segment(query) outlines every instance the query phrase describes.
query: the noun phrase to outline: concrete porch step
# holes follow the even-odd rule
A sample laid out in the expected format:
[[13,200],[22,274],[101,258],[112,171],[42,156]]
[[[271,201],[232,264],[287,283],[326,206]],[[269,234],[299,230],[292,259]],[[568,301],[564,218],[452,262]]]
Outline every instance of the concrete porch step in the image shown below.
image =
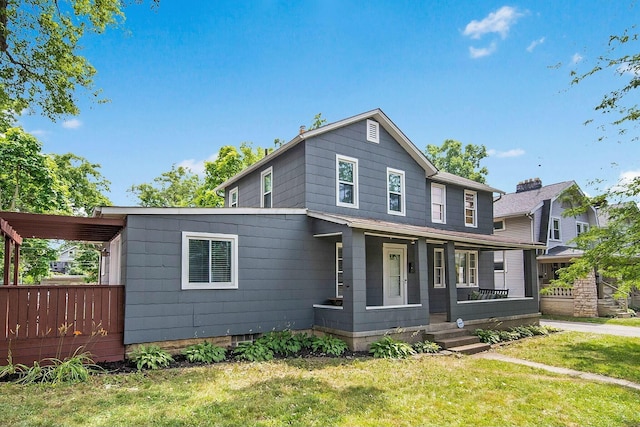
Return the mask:
[[465,345],[449,348],[448,351],[469,355],[479,353],[490,349],[491,347],[490,345],[485,343],[477,342],[478,343]]
[[463,335],[465,336],[451,337],[434,341],[444,349],[450,350],[453,348],[457,348],[469,345],[476,344],[480,342],[478,337],[469,335]]
[[435,331],[429,332],[424,332],[424,339],[431,341],[436,342],[443,339],[452,338],[464,336],[468,336],[469,334],[468,330],[458,328],[453,326],[452,328]]

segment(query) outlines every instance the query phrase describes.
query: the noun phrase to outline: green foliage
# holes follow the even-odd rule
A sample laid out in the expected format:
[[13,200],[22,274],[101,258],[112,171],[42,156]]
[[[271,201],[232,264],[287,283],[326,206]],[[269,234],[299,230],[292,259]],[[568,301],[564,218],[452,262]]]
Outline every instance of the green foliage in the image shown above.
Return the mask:
[[474,331],[474,335],[478,336],[481,342],[491,344],[496,344],[502,342],[512,341],[539,335],[549,335],[550,333],[559,332],[559,329],[547,326],[531,325],[527,325],[525,326],[520,326],[512,328],[508,330],[489,330],[477,329]]
[[474,333],[480,340],[481,342],[489,344],[495,344],[500,343],[501,339],[498,331],[493,330],[489,330],[475,329]]
[[442,349],[439,345],[434,342],[428,341],[420,341],[422,342],[417,342],[412,345],[413,349],[418,353],[437,353]]
[[426,152],[427,157],[438,169],[485,184],[488,171],[486,167],[480,167],[480,161],[488,156],[485,145],[481,145],[467,144],[462,150],[462,143],[458,141],[447,139],[441,146],[431,145],[427,145]]
[[342,355],[348,348],[347,344],[342,340],[333,336],[329,335],[325,335],[320,337],[316,337],[313,341],[311,345],[312,351],[337,357]]
[[388,336],[386,336],[381,339],[371,344],[369,352],[376,358],[406,358],[417,353],[410,344],[394,339]]
[[206,341],[201,343],[192,345],[186,348],[183,352],[189,362],[194,363],[206,363],[208,364],[216,362],[220,362],[224,360],[226,355],[226,349],[212,344]]
[[75,275],[84,275],[86,283],[97,283],[99,266],[100,248],[96,245],[88,243],[77,243],[73,246],[77,246],[75,257],[71,265],[70,274]]
[[315,336],[307,334],[308,333],[304,332],[302,333],[298,333],[294,334],[294,337],[300,344],[301,349],[311,349],[313,344],[317,339]]
[[319,113],[314,116],[312,123],[309,127],[308,130],[313,130],[318,128],[326,124],[327,120],[323,118],[322,117],[322,113]]
[[272,349],[263,342],[257,341],[252,343],[250,342],[244,342],[237,345],[233,352],[235,359],[256,362],[267,361],[273,359],[274,353]]
[[285,357],[293,355],[301,351],[302,349],[302,342],[298,339],[288,329],[283,331],[272,331],[264,335],[257,340],[259,342],[272,350],[274,354],[280,355]]
[[152,370],[167,367],[174,361],[173,357],[167,352],[156,345],[152,344],[147,346],[141,345],[130,355],[130,359],[135,363],[138,370],[148,369]]
[[154,179],[152,184],[146,183],[136,185],[132,185],[128,191],[138,198],[138,202],[140,206],[149,207],[192,207],[197,206],[196,198],[199,190],[203,183],[202,179],[188,168],[181,166],[172,165],[171,170],[163,173]]

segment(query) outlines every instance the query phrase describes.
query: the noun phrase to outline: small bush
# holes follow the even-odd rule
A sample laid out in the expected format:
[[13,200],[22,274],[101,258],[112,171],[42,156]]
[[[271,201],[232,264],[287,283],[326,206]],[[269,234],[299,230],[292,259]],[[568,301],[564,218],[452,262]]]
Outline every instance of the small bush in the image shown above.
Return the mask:
[[502,342],[511,341],[538,335],[548,335],[548,334],[561,331],[560,329],[546,326],[528,325],[526,326],[520,326],[506,330],[486,330],[478,329],[474,331],[474,334],[479,337],[480,341],[489,344],[495,344]]
[[312,349],[313,344],[316,340],[316,336],[310,335],[306,333],[297,333],[299,334],[294,334],[294,338],[299,342],[302,349]]
[[83,382],[87,380],[91,374],[104,372],[103,368],[95,364],[89,352],[74,354],[72,357],[61,360],[54,358],[44,359],[52,363],[43,368],[42,382],[46,382],[55,384],[62,383],[72,383]]
[[233,351],[235,359],[254,362],[267,361],[273,359],[274,355],[273,350],[262,341],[259,340],[253,343],[249,342],[240,343]]
[[371,344],[369,352],[376,358],[406,358],[416,353],[410,344],[394,339],[388,336],[386,336],[381,339]]
[[497,331],[491,330],[475,329],[474,333],[480,340],[481,342],[489,344],[498,344],[501,340],[499,333]]
[[413,349],[418,353],[438,353],[441,349],[441,347],[437,344],[433,342],[429,341],[424,341],[422,342],[417,342],[412,345]]
[[273,351],[273,353],[283,356],[290,356],[300,352],[302,348],[302,344],[290,331],[286,330],[284,331],[273,331],[265,334],[256,341],[261,343]]
[[183,354],[190,363],[206,363],[208,364],[216,362],[220,362],[224,360],[226,355],[226,351],[224,348],[217,346],[206,341],[201,343],[192,345],[183,350]]
[[325,335],[320,337],[316,337],[312,344],[312,351],[333,356],[341,356],[348,348],[347,344],[342,340],[338,338],[334,337],[330,335]]
[[130,358],[135,363],[138,370],[146,369],[155,370],[161,368],[168,367],[174,360],[170,354],[156,345],[151,345],[147,346],[141,345],[133,352],[132,351]]

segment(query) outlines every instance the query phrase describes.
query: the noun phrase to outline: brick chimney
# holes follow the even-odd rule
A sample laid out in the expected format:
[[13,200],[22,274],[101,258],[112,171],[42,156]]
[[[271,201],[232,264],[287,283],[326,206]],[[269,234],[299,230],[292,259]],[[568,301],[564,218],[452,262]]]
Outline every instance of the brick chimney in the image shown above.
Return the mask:
[[529,179],[522,181],[518,183],[516,189],[516,193],[519,193],[534,190],[540,189],[542,186],[542,182],[540,178],[532,178],[534,179]]
[[301,125],[299,129],[299,134],[301,135],[306,132],[306,127],[305,125]]

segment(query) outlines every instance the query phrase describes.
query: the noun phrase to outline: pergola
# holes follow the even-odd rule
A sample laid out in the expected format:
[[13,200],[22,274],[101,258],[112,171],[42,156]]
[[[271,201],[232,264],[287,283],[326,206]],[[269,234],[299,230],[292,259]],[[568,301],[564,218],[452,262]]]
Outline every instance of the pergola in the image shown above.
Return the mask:
[[[124,219],[84,217],[38,214],[18,212],[0,212],[0,226],[1,234],[4,239],[4,270],[3,285],[18,285],[18,269],[20,258],[20,248],[24,238],[58,239],[63,240],[94,242],[107,242],[114,238],[126,224]],[[13,263],[13,283],[10,282],[12,266]]]

